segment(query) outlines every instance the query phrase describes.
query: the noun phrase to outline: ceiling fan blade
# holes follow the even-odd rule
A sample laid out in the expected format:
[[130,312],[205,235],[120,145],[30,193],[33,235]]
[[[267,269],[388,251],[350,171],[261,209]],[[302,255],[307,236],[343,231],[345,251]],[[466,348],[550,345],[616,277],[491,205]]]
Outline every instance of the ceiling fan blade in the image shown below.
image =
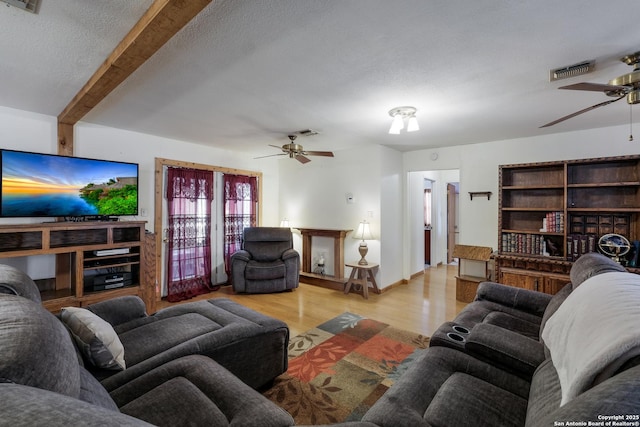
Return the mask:
[[311,160],[304,156],[300,154],[299,154],[295,156],[295,159],[299,161],[300,163],[304,164],[310,162]]
[[625,86],[621,86],[593,83],[584,82],[560,87],[557,89],[578,90],[586,91],[609,92],[622,92],[627,93],[630,88]]
[[305,156],[306,155],[317,156],[334,157],[334,156],[333,152],[327,151],[304,151]]
[[280,154],[264,155],[266,156],[255,157],[252,159],[258,159],[270,157],[279,156],[287,155],[287,153],[280,153]]
[[620,97],[591,106],[558,119],[541,126],[539,127],[542,128],[552,126],[556,124],[584,113],[600,107],[605,106],[626,97],[626,93],[620,96]]

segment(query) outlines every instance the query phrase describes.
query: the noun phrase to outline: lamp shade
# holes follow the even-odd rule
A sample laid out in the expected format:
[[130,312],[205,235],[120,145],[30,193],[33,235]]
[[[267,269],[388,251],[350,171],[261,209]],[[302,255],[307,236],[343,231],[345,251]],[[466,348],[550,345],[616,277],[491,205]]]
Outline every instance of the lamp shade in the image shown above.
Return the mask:
[[354,239],[363,240],[372,240],[373,236],[370,229],[370,225],[367,221],[363,221],[361,222],[360,222],[356,231],[352,236]]
[[408,120],[407,127],[407,132],[411,132],[418,131],[419,129],[419,127],[417,119],[415,116],[411,116]]
[[396,114],[393,118],[391,126],[389,130],[389,134],[400,134],[400,132],[404,127],[404,123],[403,116],[400,114]]

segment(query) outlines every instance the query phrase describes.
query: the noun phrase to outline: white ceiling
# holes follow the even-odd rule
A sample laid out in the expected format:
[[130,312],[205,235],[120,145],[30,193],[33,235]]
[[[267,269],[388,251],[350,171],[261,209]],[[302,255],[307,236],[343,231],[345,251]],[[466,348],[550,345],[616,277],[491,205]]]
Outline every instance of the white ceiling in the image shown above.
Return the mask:
[[[559,2],[555,0],[269,0],[251,1],[215,0],[147,62],[82,120],[87,122],[204,144],[257,156],[275,153],[267,144],[287,144],[286,133],[309,128],[319,131],[320,135],[297,140],[309,150],[335,150],[365,144],[380,144],[404,151],[556,133],[629,123],[629,107],[623,100],[542,130],[538,126],[590,105],[610,99],[601,93],[556,90],[558,86],[584,81],[603,83],[632,70],[618,58],[640,50],[637,0],[567,0]],[[36,15],[0,3],[0,105],[57,116],[144,12],[152,0],[42,0]],[[421,130],[410,134],[388,135],[390,108],[404,105],[416,106]],[[548,70],[588,59],[597,59],[595,73],[550,83]]]

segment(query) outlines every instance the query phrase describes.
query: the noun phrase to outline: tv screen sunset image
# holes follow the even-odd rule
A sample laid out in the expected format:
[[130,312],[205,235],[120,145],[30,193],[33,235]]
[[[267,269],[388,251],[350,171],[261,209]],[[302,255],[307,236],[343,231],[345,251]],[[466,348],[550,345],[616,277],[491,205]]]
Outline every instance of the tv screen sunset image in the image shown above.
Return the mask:
[[137,215],[137,200],[138,168],[136,164],[4,150],[1,157],[2,165],[1,169],[2,185],[0,208],[2,216],[7,217],[90,216]]

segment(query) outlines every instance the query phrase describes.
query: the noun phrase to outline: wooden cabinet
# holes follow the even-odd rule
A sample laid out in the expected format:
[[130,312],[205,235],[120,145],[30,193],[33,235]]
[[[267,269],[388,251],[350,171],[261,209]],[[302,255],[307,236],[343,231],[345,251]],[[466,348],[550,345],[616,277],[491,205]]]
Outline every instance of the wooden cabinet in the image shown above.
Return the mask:
[[154,307],[155,299],[155,286],[147,283],[143,273],[145,265],[144,241],[145,237],[144,222],[57,222],[0,226],[0,258],[27,257],[39,255],[55,255],[55,272],[52,278],[36,280],[40,290],[44,307],[53,312],[59,311],[63,306],[83,306],[118,296],[127,295],[138,295],[145,300],[148,310]]
[[511,286],[552,294],[556,293],[565,285],[570,282],[569,275],[548,275],[544,273],[513,269],[503,268],[500,272],[500,283],[507,284]]
[[566,284],[570,283],[570,279],[568,275],[558,276],[554,275],[545,276],[544,286],[542,292],[550,294],[554,294],[561,290]]
[[638,216],[640,212],[640,156],[616,157],[499,166],[499,253],[496,259],[497,278],[500,282],[553,294],[566,283],[572,262],[584,253],[596,251],[598,239],[605,234],[614,233],[621,234],[631,241],[640,239]]
[[520,288],[537,291],[542,291],[544,276],[540,274],[530,273],[515,270],[502,269],[500,273],[500,281],[501,283]]
[[[458,259],[458,273],[456,277],[456,300],[469,303],[473,301],[477,293],[477,289],[480,283],[489,279],[489,263],[492,252],[492,248],[488,247],[465,245],[455,245],[453,251],[452,256]],[[470,275],[462,265],[467,263],[472,264],[476,263],[476,268],[483,264],[483,271],[481,275],[477,272]]]

